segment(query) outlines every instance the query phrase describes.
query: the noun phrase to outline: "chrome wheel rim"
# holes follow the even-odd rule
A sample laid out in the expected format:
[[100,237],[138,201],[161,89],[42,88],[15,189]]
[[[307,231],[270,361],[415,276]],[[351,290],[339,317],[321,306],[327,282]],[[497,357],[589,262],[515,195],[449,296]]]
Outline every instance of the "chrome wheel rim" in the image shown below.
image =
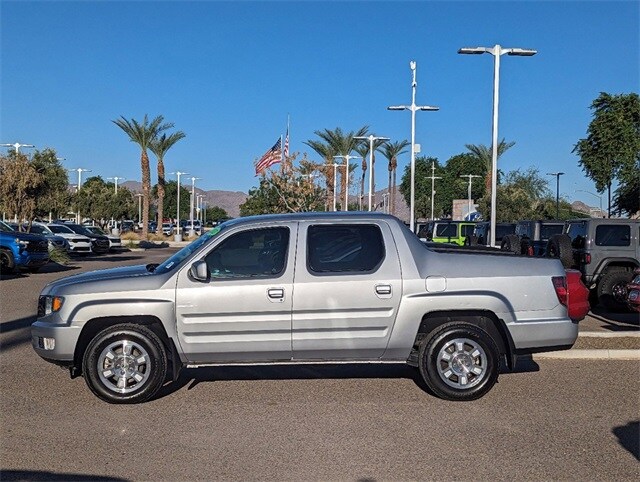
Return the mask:
[[475,341],[467,338],[456,338],[445,343],[438,353],[437,359],[438,373],[442,380],[449,386],[456,389],[468,389],[477,386],[486,376],[488,369],[488,359],[486,354],[482,347]]
[[106,388],[118,394],[127,394],[135,391],[141,388],[149,378],[151,370],[149,354],[141,345],[133,341],[125,339],[110,344],[103,350],[98,358],[97,368],[100,379]]

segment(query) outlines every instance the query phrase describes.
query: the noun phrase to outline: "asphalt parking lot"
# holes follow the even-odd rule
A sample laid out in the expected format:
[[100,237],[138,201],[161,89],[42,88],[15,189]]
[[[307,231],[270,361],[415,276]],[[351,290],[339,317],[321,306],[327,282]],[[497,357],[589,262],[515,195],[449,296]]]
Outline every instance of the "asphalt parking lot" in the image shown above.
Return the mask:
[[[35,318],[37,296],[45,283],[69,274],[121,265],[159,262],[174,250],[157,249],[77,260],[73,267],[60,269],[51,264],[35,275],[5,277],[0,282],[0,480],[386,480],[637,480],[639,476],[640,400],[639,361],[538,359],[522,361],[514,373],[502,373],[496,387],[483,399],[465,404],[440,401],[428,393],[413,369],[400,365],[370,365],[243,367],[185,370],[177,383],[165,386],[157,399],[139,406],[114,406],[99,401],[88,390],[82,378],[71,380],[65,371],[41,360],[30,347],[29,325]],[[584,322],[584,330],[605,332],[638,330],[634,318],[595,312]]]

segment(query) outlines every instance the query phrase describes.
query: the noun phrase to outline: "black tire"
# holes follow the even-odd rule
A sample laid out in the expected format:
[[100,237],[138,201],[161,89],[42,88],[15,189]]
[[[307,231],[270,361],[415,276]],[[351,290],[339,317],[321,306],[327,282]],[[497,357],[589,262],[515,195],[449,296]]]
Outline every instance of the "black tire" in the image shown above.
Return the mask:
[[6,249],[0,249],[0,274],[14,274],[16,271],[14,259],[13,254],[10,250]]
[[528,256],[532,256],[534,255],[532,246],[531,246],[529,238],[522,238],[521,240],[520,251],[521,249],[521,254]]
[[167,373],[167,356],[163,343],[154,332],[145,326],[127,323],[111,326],[98,333],[87,346],[83,358],[83,372],[87,385],[97,397],[109,403],[120,404],[140,403],[148,400],[154,396],[163,384]]
[[[420,374],[431,391],[440,398],[453,401],[469,401],[483,397],[493,387],[497,380],[499,369],[499,352],[495,342],[490,335],[478,326],[464,322],[450,322],[441,326],[422,341],[419,352],[418,363]],[[456,342],[462,343],[461,350]],[[468,389],[463,387],[469,385]],[[449,359],[445,360],[448,355]]]
[[605,273],[600,280],[597,286],[598,301],[609,311],[614,312],[623,312],[628,310],[628,306],[626,302],[626,297],[627,293],[626,286],[633,278],[633,271],[612,270]]
[[570,268],[574,265],[572,245],[571,244],[571,238],[566,234],[556,234],[551,236],[547,243],[545,254],[546,257],[559,258],[564,268]]
[[476,246],[479,244],[478,237],[474,235],[470,235],[465,238],[464,243],[465,246]]
[[521,241],[519,236],[515,235],[507,235],[502,239],[501,246],[501,250],[509,251],[515,254],[521,254]]

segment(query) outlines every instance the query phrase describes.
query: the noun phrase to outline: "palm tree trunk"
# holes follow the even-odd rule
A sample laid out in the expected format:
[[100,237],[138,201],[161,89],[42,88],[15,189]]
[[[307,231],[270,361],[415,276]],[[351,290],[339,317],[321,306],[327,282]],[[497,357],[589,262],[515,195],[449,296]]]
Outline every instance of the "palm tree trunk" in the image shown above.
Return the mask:
[[162,229],[163,215],[163,203],[165,195],[165,172],[163,160],[160,158],[158,158],[158,164],[157,168],[158,174],[158,187],[157,192],[158,196],[157,215],[157,220],[156,233],[160,234]]
[[392,176],[393,176],[392,184],[391,205],[391,211],[392,215],[396,215],[396,188],[397,190],[396,183],[396,167],[394,167]]
[[366,160],[363,160],[362,167],[361,189],[360,190],[360,202],[359,206],[360,210],[364,210],[363,208],[364,202],[365,184],[365,180],[367,167]]
[[142,229],[142,236],[143,240],[146,240],[148,235],[149,203],[150,187],[150,172],[149,159],[146,150],[143,150],[141,154],[142,187],[143,193],[143,201],[142,220],[143,224]]

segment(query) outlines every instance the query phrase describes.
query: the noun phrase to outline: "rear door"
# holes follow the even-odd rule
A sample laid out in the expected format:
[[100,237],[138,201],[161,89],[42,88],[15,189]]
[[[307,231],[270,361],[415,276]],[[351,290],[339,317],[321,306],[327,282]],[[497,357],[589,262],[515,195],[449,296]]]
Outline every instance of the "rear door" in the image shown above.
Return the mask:
[[264,227],[240,228],[227,233],[206,253],[200,258],[206,261],[211,279],[205,283],[191,279],[187,265],[178,276],[176,299],[176,313],[179,341],[189,360],[198,363],[209,363],[225,361],[291,360],[291,318],[295,246],[297,234],[297,222],[286,222]]
[[338,224],[315,222],[300,223],[293,307],[293,319],[292,342],[294,359],[369,359],[381,357],[385,351],[402,295],[402,285],[400,263],[390,227],[383,220],[349,224]]

